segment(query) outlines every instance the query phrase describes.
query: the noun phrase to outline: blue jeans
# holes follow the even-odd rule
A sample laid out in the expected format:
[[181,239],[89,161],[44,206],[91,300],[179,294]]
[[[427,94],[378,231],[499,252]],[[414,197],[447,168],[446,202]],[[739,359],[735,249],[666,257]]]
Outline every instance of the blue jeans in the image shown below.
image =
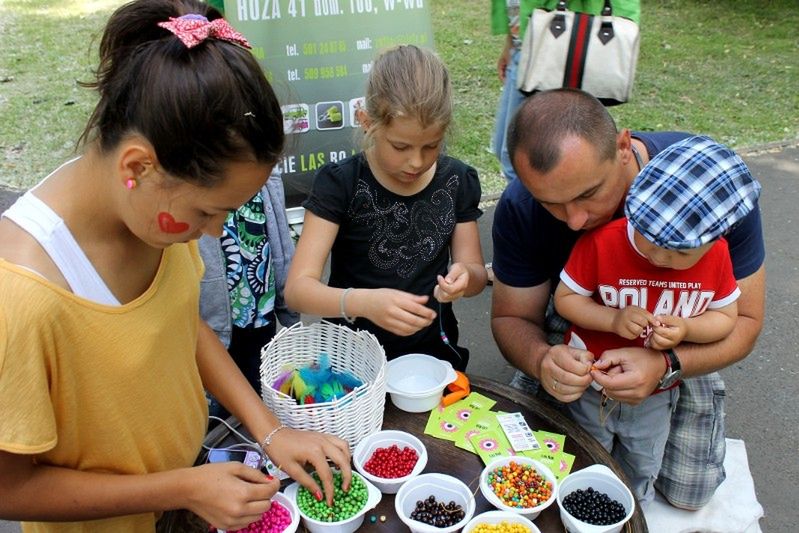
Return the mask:
[[[723,466],[726,450],[724,419],[725,386],[719,374],[715,373],[683,380],[679,388],[678,403],[672,415],[669,436],[663,455],[663,459],[655,486],[672,505],[679,508],[695,510],[707,504],[727,475]],[[556,402],[544,389],[537,380],[529,377],[517,370],[509,385],[550,402]],[[561,342],[552,337],[547,339],[552,345]]]
[[502,173],[509,183],[518,178],[512,166],[510,156],[508,152],[506,140],[508,126],[516,110],[524,98],[524,94],[516,88],[516,76],[520,53],[517,49],[511,52],[510,60],[506,70],[506,76],[496,113],[495,128],[492,146],[492,150],[499,161]]

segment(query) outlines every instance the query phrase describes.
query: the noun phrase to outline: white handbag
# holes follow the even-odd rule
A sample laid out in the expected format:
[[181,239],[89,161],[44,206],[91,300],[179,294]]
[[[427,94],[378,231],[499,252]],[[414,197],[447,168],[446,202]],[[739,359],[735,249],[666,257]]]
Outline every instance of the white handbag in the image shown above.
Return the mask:
[[627,102],[631,96],[639,49],[639,27],[633,20],[613,15],[611,1],[605,0],[601,16],[569,11],[566,0],[560,0],[555,10],[535,9],[531,14],[521,47],[517,81],[517,88],[526,93],[564,87],[579,88],[593,95],[609,106]]

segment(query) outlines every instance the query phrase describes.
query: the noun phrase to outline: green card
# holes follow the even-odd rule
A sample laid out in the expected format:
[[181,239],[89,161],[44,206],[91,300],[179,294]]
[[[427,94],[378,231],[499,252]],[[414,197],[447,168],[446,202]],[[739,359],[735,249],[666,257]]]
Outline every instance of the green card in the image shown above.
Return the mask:
[[486,465],[498,457],[514,456],[518,454],[512,448],[504,433],[500,428],[488,430],[472,437],[470,441],[474,449]]
[[534,431],[534,435],[540,444],[554,454],[562,452],[565,442],[565,435],[544,431]]
[[479,393],[473,392],[467,396],[444,409],[445,412],[449,410],[456,412],[457,416],[462,419],[468,419],[472,411],[486,411],[491,409],[496,403],[496,401]]
[[542,452],[539,450],[534,452],[530,451],[522,452],[523,454],[540,462],[549,468],[554,474],[558,481],[561,481],[565,476],[569,474],[573,465],[575,458],[573,455],[563,452],[556,454],[552,454],[548,452]]
[[567,475],[571,472],[575,458],[575,456],[567,453],[563,452],[560,456],[559,462],[557,470],[553,470],[553,472],[557,478],[559,482]]
[[466,397],[444,408],[440,406],[432,411],[425,429],[425,433],[435,437],[456,442],[462,439],[462,432],[465,425],[476,413],[487,412],[497,402],[479,393],[472,393]]
[[453,434],[459,431],[461,424],[455,424],[442,417],[441,413],[439,413],[437,409],[433,409],[430,413],[427,423],[425,427],[424,433],[437,438],[451,441],[454,440]]
[[566,437],[564,435],[545,431],[535,431],[534,435],[542,445],[542,449],[522,452],[523,455],[537,460],[549,468],[559,481],[569,473],[575,459],[573,455],[563,452]]
[[492,411],[484,411],[480,412],[476,412],[466,421],[454,442],[457,447],[476,453],[475,449],[471,441],[472,438],[492,429],[499,429],[496,417],[496,413]]
[[558,469],[560,452],[556,455],[544,449],[537,450],[529,450],[520,452],[523,456],[529,457],[538,461],[550,469],[553,473]]

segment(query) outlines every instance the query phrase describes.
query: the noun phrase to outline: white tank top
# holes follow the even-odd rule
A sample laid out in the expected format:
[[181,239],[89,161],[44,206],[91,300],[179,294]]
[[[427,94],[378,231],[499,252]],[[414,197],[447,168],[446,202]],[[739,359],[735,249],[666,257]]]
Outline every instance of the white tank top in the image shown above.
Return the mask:
[[122,305],[109,289],[76,241],[61,217],[45,203],[33,194],[33,190],[29,190],[2,214],[32,236],[44,249],[63,275],[75,295],[104,305],[117,306]]

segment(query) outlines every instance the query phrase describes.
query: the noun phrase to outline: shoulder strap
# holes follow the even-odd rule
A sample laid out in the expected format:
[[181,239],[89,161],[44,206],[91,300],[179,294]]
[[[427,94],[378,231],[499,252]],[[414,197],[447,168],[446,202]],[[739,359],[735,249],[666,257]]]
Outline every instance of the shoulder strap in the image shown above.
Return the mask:
[[106,305],[120,305],[120,303],[109,289],[76,241],[61,217],[44,202],[28,191],[15,202],[2,216],[6,217],[32,236],[43,248],[63,275],[75,295]]

